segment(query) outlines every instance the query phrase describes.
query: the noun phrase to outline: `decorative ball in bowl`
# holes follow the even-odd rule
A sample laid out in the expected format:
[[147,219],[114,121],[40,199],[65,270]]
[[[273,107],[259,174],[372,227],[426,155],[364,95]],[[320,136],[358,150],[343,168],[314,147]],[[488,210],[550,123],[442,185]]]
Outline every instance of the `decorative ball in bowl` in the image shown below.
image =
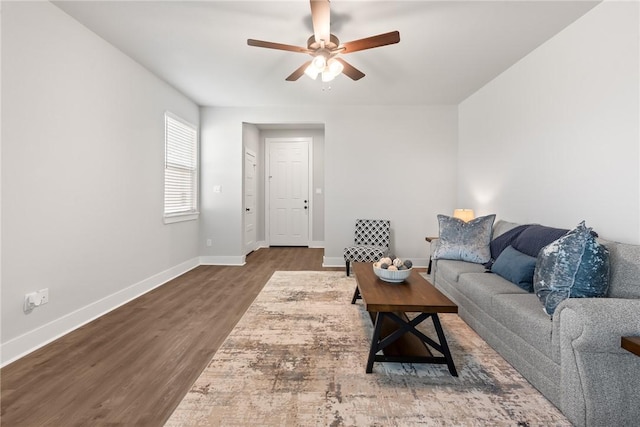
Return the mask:
[[402,283],[410,276],[412,269],[412,262],[409,260],[402,260],[398,258],[384,257],[373,264],[373,271],[381,280],[392,283]]

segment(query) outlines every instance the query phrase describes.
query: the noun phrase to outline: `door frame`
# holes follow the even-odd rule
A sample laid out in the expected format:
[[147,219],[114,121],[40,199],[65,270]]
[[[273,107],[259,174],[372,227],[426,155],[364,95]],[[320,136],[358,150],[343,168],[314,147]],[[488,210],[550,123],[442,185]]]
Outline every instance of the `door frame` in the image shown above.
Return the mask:
[[246,215],[245,211],[247,207],[246,204],[246,194],[247,190],[245,186],[246,178],[246,158],[248,154],[254,157],[256,164],[255,166],[257,171],[258,160],[257,153],[244,145],[243,158],[243,222],[242,220],[243,228],[243,251],[245,256],[258,248],[257,235],[258,209],[257,201],[258,199],[258,173],[254,174],[255,187],[254,188],[254,232],[255,236],[252,249],[246,245]]
[[308,207],[308,231],[307,244],[313,241],[313,195],[312,191],[313,187],[313,137],[266,137],[265,142],[264,184],[265,186],[264,192],[265,196],[264,200],[265,236],[266,246],[270,247],[270,183],[269,176],[270,154],[270,144],[274,142],[283,143],[289,142],[294,143],[307,143],[308,151]]

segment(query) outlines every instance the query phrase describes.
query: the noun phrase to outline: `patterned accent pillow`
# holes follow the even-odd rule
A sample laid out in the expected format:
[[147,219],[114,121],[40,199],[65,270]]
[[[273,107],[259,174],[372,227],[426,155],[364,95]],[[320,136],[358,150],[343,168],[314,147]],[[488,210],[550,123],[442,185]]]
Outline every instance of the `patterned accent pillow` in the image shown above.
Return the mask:
[[433,256],[433,259],[444,259],[459,260],[482,264],[488,262],[491,257],[490,248],[489,246],[492,234],[492,228],[495,218],[495,214],[485,216],[476,218],[468,222],[455,218],[444,215],[437,215],[440,230],[439,236]]
[[602,297],[606,295],[609,283],[609,252],[607,248],[597,242],[590,228],[586,228],[584,220],[576,228],[565,235],[542,249],[536,263],[534,278],[534,291],[542,303],[546,313],[552,316],[557,306],[565,299],[572,297]]

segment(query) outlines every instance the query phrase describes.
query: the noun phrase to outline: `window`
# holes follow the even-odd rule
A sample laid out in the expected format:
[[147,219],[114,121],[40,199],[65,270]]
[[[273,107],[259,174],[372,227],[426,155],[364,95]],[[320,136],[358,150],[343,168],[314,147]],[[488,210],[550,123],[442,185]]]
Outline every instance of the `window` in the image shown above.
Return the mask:
[[196,219],[199,215],[197,210],[198,204],[198,139],[197,128],[193,125],[168,112],[165,115],[165,174],[164,197],[164,219],[166,223]]

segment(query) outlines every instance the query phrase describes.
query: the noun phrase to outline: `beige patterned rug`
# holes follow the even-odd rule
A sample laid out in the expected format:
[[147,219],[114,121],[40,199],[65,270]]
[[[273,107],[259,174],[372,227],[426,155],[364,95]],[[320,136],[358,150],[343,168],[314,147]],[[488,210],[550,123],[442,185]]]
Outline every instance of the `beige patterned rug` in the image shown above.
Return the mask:
[[[269,281],[167,422],[167,426],[483,426],[571,426],[562,414],[468,327],[457,315],[447,314],[440,316],[459,374],[457,378],[451,376],[445,365],[375,363],[372,374],[365,374],[365,368],[373,327],[361,301],[354,305],[349,303],[356,283],[341,272],[276,272]],[[429,327],[420,327],[430,335]]]

